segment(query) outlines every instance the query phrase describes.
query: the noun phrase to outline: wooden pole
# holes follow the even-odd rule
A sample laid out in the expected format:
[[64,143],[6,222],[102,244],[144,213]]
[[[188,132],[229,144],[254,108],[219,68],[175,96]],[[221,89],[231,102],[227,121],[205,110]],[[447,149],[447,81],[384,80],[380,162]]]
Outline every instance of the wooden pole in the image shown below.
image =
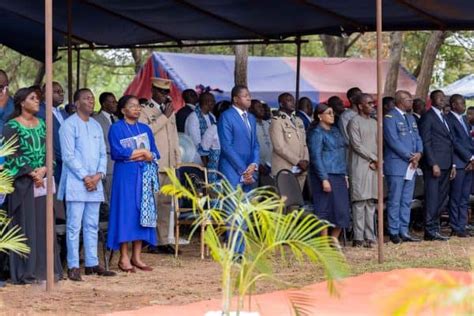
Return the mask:
[[67,0],[67,64],[68,82],[67,87],[68,85],[68,103],[72,105],[73,99],[73,91],[72,80],[73,76],[72,65],[72,0]]
[[378,262],[383,264],[384,258],[383,250],[384,242],[383,228],[384,216],[384,212],[383,207],[384,203],[383,182],[383,122],[382,99],[383,95],[382,86],[382,11],[382,0],[376,0],[376,27],[377,49],[377,157],[378,167],[377,171],[378,189]]
[[47,178],[46,220],[46,290],[49,292],[53,290],[54,286],[54,232],[53,193],[52,194],[53,182],[53,127],[52,111],[53,91],[53,41],[52,36],[53,32],[52,13],[52,0],[45,0],[45,75],[46,89],[45,93],[46,111],[46,156]]
[[297,52],[297,56],[296,75],[296,85],[295,98],[296,104],[298,104],[300,92],[300,78],[301,58],[301,37],[299,36],[298,35],[296,40]]

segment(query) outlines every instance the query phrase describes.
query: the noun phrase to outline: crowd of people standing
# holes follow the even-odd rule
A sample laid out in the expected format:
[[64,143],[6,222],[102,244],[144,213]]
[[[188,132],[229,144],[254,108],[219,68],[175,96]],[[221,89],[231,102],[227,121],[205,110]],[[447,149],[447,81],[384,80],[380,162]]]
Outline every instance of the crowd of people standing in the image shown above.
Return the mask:
[[[322,232],[333,236],[335,247],[342,230],[353,227],[353,247],[373,247],[376,242],[374,225],[377,196],[377,169],[383,165],[378,159],[376,146],[377,124],[375,117],[376,105],[372,96],[355,87],[347,91],[349,107],[345,108],[342,99],[336,96],[329,98],[327,102],[315,105],[306,96],[297,101],[292,94],[285,92],[278,97],[279,108],[272,110],[261,100],[252,100],[249,88],[236,85],[231,92],[231,100],[217,103],[212,93],[204,91],[199,95],[190,89],[181,92],[185,105],[175,113],[170,95],[172,85],[169,79],[151,78],[151,99],[142,100],[132,95],[124,95],[117,101],[113,93],[105,92],[99,96],[100,112],[94,113],[95,95],[89,88],[81,88],[74,93],[73,103],[63,110],[64,92],[60,83],[53,83],[53,108],[54,178],[57,189],[55,208],[56,214],[63,213],[66,227],[67,275],[70,280],[81,281],[80,258],[80,240],[82,231],[85,270],[86,275],[115,276],[115,272],[104,269],[99,263],[97,252],[99,215],[102,204],[108,209],[108,248],[121,251],[117,269],[130,273],[154,270],[142,261],[141,254],[145,246],[150,253],[175,254],[171,198],[160,194],[159,187],[170,182],[164,170],[178,166],[181,160],[178,132],[188,134],[197,150],[192,162],[222,173],[233,187],[241,186],[245,192],[259,185],[269,185],[281,170],[290,170],[295,176],[302,191],[310,192],[316,215],[332,224],[331,230]],[[425,190],[424,240],[448,240],[440,231],[441,212],[447,208],[453,237],[469,237],[468,214],[474,163],[474,144],[471,134],[474,110],[466,110],[464,97],[454,94],[448,100],[442,91],[436,90],[430,94],[431,108],[427,111],[424,102],[414,101],[408,91],[397,91],[394,96],[385,98],[380,110],[384,111],[384,153],[383,170],[388,192],[386,201],[389,239],[394,243],[422,241],[410,233],[410,213],[416,176],[423,175]],[[45,176],[49,171],[45,166],[45,107],[40,87],[21,88],[11,97],[8,92],[8,75],[0,70],[0,128],[5,139],[16,136],[18,148],[15,154],[6,158],[4,167],[14,178],[14,192],[7,197],[5,207],[16,225],[20,226],[32,251],[27,258],[10,253],[9,260],[10,279],[15,283],[32,283],[45,279],[45,193]],[[61,279],[63,272],[57,243],[55,249],[55,272],[57,279]]]

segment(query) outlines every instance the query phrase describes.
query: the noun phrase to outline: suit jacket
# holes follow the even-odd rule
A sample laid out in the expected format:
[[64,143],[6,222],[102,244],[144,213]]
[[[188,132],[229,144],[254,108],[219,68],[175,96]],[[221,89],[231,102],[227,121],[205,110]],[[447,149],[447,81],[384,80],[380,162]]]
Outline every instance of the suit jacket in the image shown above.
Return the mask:
[[187,104],[179,110],[176,114],[176,118],[177,128],[178,132],[183,133],[185,133],[185,124],[187,117],[195,110],[189,105]]
[[165,172],[165,168],[173,168],[180,162],[181,158],[178,134],[176,126],[176,118],[174,113],[168,118],[163,112],[160,105],[152,100],[150,100],[142,109],[139,120],[141,122],[148,125],[152,130],[155,140],[156,145],[160,154],[159,165],[159,172]]
[[[56,116],[53,113],[53,143],[55,159],[57,163],[62,161],[61,160],[61,146],[59,138],[59,130],[61,126],[61,125]],[[37,117],[41,118],[46,121],[46,117],[45,119],[46,114],[45,103],[41,101],[39,108],[39,110],[37,114]],[[60,112],[64,120],[68,117],[68,116],[64,109],[60,109]]]
[[282,169],[290,169],[302,160],[309,160],[309,155],[306,140],[306,135],[304,123],[300,118],[295,118],[296,126],[291,121],[290,116],[280,111],[278,115],[273,117],[271,121],[270,130],[270,136],[273,147],[272,158],[272,174],[275,175]]
[[384,174],[390,176],[405,176],[409,163],[412,154],[417,153],[423,153],[424,147],[419,132],[417,123],[411,114],[406,114],[406,119],[395,107],[384,116],[383,126],[384,134]]
[[453,113],[449,113],[446,117],[446,119],[450,128],[451,134],[453,137],[454,154],[453,159],[455,164],[457,168],[465,168],[474,153],[474,143],[471,137],[470,132],[470,126],[465,117],[463,115],[462,118],[467,129],[465,129],[457,118]]
[[[240,183],[240,177],[251,163],[259,164],[259,146],[256,131],[256,118],[251,114],[247,115],[251,128],[251,134],[247,132],[248,128],[245,124],[242,118],[233,106],[226,111],[221,114],[218,123],[218,131],[221,147],[221,152],[219,164],[219,171],[224,174],[231,185],[235,187]],[[243,186],[244,191],[250,188],[248,186]]]
[[451,169],[453,162],[453,137],[447,127],[440,119],[432,107],[422,117],[420,121],[420,134],[423,141],[424,151],[424,156],[422,160],[422,166],[426,169],[432,168],[434,165],[438,165],[442,169]]
[[296,116],[298,116],[302,121],[304,125],[304,128],[306,131],[311,123],[311,122],[305,114],[301,111],[296,111]]
[[[107,156],[107,174],[110,175],[113,173],[113,160],[111,159],[110,152],[110,145],[108,141],[108,136],[111,124],[110,120],[103,115],[109,115],[111,114],[101,112],[96,113],[93,117],[99,124],[103,130]],[[114,116],[115,121],[118,121],[118,117]]]

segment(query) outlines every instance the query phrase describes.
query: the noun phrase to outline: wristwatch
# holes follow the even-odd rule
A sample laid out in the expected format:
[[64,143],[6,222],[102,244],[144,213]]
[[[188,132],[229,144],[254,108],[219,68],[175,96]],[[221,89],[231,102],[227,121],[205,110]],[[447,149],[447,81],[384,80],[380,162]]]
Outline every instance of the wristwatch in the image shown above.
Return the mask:
[[99,173],[101,180],[103,180],[107,177],[106,176],[104,173],[100,172]]

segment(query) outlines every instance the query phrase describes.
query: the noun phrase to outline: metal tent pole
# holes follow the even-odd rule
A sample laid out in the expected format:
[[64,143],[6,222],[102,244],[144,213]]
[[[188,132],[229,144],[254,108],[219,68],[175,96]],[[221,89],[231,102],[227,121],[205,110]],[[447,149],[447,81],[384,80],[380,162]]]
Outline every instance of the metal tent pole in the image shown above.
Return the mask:
[[67,77],[68,81],[67,85],[68,91],[68,103],[71,104],[73,100],[73,91],[72,80],[73,76],[72,65],[72,0],[68,0],[67,3],[67,71],[68,75]]
[[77,57],[76,66],[76,90],[79,90],[80,88],[80,50],[78,49],[76,49],[76,59]]
[[296,40],[297,52],[297,56],[296,75],[296,84],[295,99],[297,105],[298,103],[300,92],[300,78],[301,58],[301,37],[299,36],[297,36]]
[[382,99],[382,44],[382,0],[376,0],[376,26],[377,48],[377,159],[378,167],[377,171],[378,191],[378,262],[383,264],[384,258],[383,250],[384,242],[383,228],[384,216],[384,212],[383,207],[384,203],[383,182],[383,122]]
[[54,286],[54,232],[53,194],[52,191],[53,179],[52,175],[53,171],[53,139],[52,135],[53,129],[52,109],[53,93],[52,80],[53,82],[53,41],[52,36],[53,32],[52,13],[52,0],[45,0],[45,61],[46,93],[45,97],[46,105],[46,156],[47,178],[46,220],[46,282],[46,290],[49,292],[53,290]]

